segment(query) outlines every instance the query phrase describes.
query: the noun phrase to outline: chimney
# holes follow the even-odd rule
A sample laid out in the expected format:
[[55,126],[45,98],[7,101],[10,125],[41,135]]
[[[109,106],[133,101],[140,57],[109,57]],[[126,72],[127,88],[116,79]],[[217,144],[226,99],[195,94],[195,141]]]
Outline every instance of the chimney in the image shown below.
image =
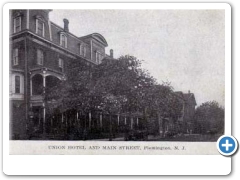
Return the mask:
[[190,90],[188,90],[189,95],[190,94]]
[[69,32],[69,23],[68,19],[63,19],[64,25],[64,31]]
[[110,49],[110,57],[113,58],[113,49]]

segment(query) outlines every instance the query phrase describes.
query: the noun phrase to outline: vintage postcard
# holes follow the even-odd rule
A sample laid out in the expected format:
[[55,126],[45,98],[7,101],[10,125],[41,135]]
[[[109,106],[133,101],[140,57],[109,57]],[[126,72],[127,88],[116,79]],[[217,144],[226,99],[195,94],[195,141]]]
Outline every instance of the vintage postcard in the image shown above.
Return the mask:
[[225,4],[194,5],[188,4],[135,4],[109,4],[83,3],[76,6],[52,5],[46,6],[34,4],[21,5],[7,4],[5,9],[4,19],[9,29],[4,35],[6,40],[5,63],[4,69],[9,72],[3,77],[9,76],[7,97],[9,102],[8,117],[5,121],[8,133],[9,155],[210,155],[220,155],[215,145],[218,138],[223,135],[231,133],[231,39],[231,11],[229,5]]

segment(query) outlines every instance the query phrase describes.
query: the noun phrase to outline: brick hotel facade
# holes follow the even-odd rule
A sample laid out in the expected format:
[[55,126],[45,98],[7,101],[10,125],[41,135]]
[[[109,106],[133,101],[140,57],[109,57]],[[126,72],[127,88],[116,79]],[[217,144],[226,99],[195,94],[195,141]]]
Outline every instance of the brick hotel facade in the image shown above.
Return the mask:
[[[65,73],[69,70],[66,67],[66,62],[70,62],[73,60],[78,60],[88,65],[93,66],[100,63],[104,57],[113,58],[113,51],[110,49],[110,55],[106,54],[105,49],[108,45],[106,40],[101,34],[95,33],[87,35],[82,37],[78,37],[70,32],[69,31],[69,22],[67,19],[63,19],[63,28],[50,21],[49,16],[50,10],[10,10],[10,75],[10,139],[26,139],[27,137],[26,129],[28,129],[30,125],[36,127],[41,127],[45,130],[45,126],[54,126],[55,121],[65,124],[71,124],[63,114],[59,117],[51,118],[47,118],[47,114],[44,99],[42,94],[45,88],[54,86],[59,81],[67,79]],[[117,125],[129,123],[130,127],[132,128],[140,123],[140,119],[136,117],[127,118],[117,117]],[[99,117],[100,122],[88,121],[88,128],[97,125],[104,125],[102,117]],[[192,106],[192,111],[194,111],[196,103],[194,98]],[[81,114],[76,114],[78,120]],[[184,98],[182,94],[179,95]],[[90,118],[91,120],[91,114],[89,114]],[[29,122],[33,120],[35,122]]]

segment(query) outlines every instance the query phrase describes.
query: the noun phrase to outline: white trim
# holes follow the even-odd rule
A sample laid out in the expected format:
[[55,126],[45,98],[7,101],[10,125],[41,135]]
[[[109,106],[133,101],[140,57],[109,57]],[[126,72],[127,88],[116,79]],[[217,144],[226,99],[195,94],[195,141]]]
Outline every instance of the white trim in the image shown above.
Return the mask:
[[32,96],[32,76],[30,79],[30,96]]
[[16,18],[14,18],[13,21],[13,33],[16,33]]
[[35,29],[36,27],[35,33],[38,34],[38,19],[36,19],[36,20]]
[[52,41],[52,31],[51,24],[50,20],[48,20],[49,30],[50,41]]
[[45,26],[44,22],[42,22],[43,24],[43,37],[45,37]]
[[27,16],[26,29],[29,29],[29,9],[27,9]]

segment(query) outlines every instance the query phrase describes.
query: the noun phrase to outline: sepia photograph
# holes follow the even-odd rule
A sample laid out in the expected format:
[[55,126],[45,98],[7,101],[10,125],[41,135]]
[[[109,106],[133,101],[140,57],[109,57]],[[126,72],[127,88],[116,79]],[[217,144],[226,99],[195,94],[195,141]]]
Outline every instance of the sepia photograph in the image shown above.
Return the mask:
[[99,9],[93,10],[78,9],[10,9],[10,30],[9,34],[10,50],[10,65],[9,74],[10,94],[9,98],[10,106],[10,129],[9,140],[15,140],[44,141],[48,140],[59,141],[168,141],[191,142],[216,142],[219,137],[224,134],[225,112],[225,10],[184,10],[116,9]]

